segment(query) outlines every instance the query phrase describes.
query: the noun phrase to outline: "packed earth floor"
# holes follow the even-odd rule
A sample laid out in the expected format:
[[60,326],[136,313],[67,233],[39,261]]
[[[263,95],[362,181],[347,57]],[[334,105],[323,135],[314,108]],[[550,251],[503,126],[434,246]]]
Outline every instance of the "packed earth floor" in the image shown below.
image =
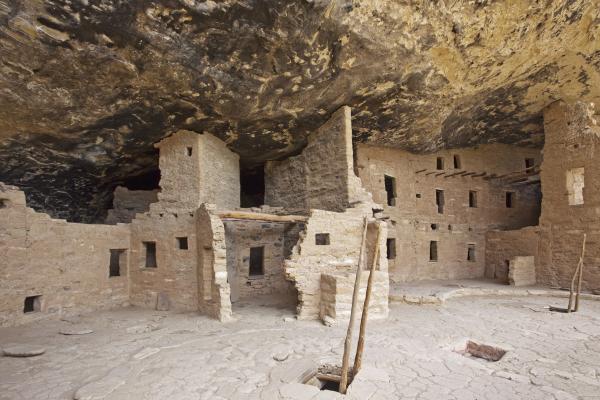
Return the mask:
[[[317,321],[301,321],[293,318],[293,309],[255,300],[235,307],[236,322],[224,324],[203,316],[131,309],[90,314],[66,320],[37,322],[22,327],[0,329],[0,345],[23,344],[44,346],[46,354],[30,358],[0,358],[0,398],[4,400],[67,399],[291,399],[456,399],[464,400],[511,399],[597,399],[600,387],[600,301],[583,301],[580,312],[572,314],[551,313],[547,305],[565,306],[565,299],[528,296],[524,297],[469,297],[452,299],[441,305],[391,304],[389,319],[369,322],[362,378],[353,383],[347,396],[305,385],[286,381],[298,368],[311,363],[340,362],[347,325],[341,322],[329,327]],[[498,346],[508,351],[500,361],[492,362],[460,354],[468,340]],[[65,329],[92,329],[92,334],[66,337],[58,332]]]

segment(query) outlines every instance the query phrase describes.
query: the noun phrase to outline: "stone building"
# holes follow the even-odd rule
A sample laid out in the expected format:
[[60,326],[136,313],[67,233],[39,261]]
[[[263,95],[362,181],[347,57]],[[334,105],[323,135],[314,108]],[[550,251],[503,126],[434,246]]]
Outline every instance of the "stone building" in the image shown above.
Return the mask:
[[80,224],[57,220],[26,207],[24,193],[14,186],[0,185],[0,246],[1,258],[0,325],[14,325],[54,315],[63,315],[127,305],[207,314],[226,322],[234,316],[232,304],[262,295],[295,303],[298,318],[348,318],[363,229],[367,229],[363,287],[372,264],[376,262],[370,316],[377,318],[387,317],[389,284],[428,279],[492,278],[504,283],[567,286],[580,251],[583,233],[587,233],[589,247],[584,285],[588,289],[600,289],[600,273],[596,264],[597,210],[595,146],[600,134],[589,105],[555,102],[544,113],[546,143],[543,151],[499,143],[418,155],[397,149],[352,143],[351,108],[343,107],[309,136],[302,153],[284,160],[267,162],[264,167],[264,204],[251,208],[241,208],[240,158],[222,141],[210,135],[181,130],[155,144],[159,151],[160,191],[132,191],[118,187],[105,225]]
[[354,173],[350,108],[343,107],[323,126],[314,132],[302,154],[282,162],[271,162],[265,167],[266,205],[250,209],[240,208],[240,168],[238,155],[229,150],[224,142],[208,134],[179,131],[159,142],[160,191],[141,192],[118,188],[107,221],[116,225],[84,225],[54,219],[26,207],[24,194],[18,188],[4,185],[0,189],[0,249],[8,264],[2,271],[3,286],[0,295],[0,325],[13,325],[53,315],[63,315],[130,304],[139,307],[201,312],[224,321],[232,319],[232,302],[259,296],[285,297],[297,304],[298,318],[347,317],[351,300],[348,295],[358,263],[363,227],[367,223],[367,249],[363,274],[368,276],[375,246],[380,246],[371,314],[375,319],[387,316],[389,282],[385,254],[385,222],[372,216],[380,207],[373,202]]

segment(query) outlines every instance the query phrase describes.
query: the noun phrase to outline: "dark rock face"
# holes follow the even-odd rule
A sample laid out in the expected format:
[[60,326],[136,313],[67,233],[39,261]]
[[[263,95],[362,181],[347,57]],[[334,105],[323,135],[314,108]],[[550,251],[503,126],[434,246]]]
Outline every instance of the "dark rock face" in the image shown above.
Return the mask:
[[595,0],[543,1],[488,1],[252,0],[0,0],[0,181],[23,187],[33,208],[74,221],[92,222],[104,217],[114,186],[154,174],[157,158],[152,144],[178,129],[213,133],[228,143],[250,165],[296,153],[304,146],[306,136],[345,103],[353,108],[354,139],[421,152],[497,141],[536,146],[542,144],[541,109],[555,99],[597,101],[600,97],[600,10]]

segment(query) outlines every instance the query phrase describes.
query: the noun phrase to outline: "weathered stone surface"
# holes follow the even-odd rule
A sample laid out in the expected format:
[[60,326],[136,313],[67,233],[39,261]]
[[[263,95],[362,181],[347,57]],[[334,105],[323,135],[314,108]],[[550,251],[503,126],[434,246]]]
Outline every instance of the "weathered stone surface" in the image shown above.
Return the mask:
[[24,344],[22,345],[12,345],[7,347],[3,347],[2,349],[4,356],[11,357],[32,357],[40,355],[45,353],[46,349],[42,347]]
[[90,334],[94,332],[92,329],[74,328],[64,328],[59,331],[60,334],[69,336],[74,335],[74,336],[81,335],[85,335]]
[[304,145],[306,136],[344,103],[356,109],[354,139],[420,151],[497,141],[537,145],[542,142],[541,109],[551,101],[560,98],[600,102],[600,12],[594,0],[543,2],[517,1],[408,2],[363,0],[349,1],[213,1],[185,0],[70,2],[55,0],[0,1],[0,57],[3,61],[0,98],[0,180],[27,188],[31,206],[57,217],[88,221],[100,218],[108,206],[114,185],[129,183],[133,177],[148,177],[157,167],[152,144],[178,129],[215,133],[250,163],[294,154]]

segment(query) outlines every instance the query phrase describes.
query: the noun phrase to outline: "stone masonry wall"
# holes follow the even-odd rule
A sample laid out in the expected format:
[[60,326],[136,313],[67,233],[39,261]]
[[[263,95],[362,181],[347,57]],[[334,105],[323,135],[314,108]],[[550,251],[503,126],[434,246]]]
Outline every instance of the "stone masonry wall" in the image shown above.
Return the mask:
[[[361,244],[364,217],[369,214],[368,204],[362,207],[348,209],[342,213],[318,210],[313,210],[307,223],[305,231],[301,233],[300,240],[294,249],[291,258],[285,262],[285,271],[288,279],[294,283],[299,295],[298,318],[314,319],[319,317],[321,304],[321,278],[323,274],[352,273],[356,270]],[[385,224],[381,222],[376,222],[382,226],[382,234],[379,242],[380,250],[378,275],[386,281],[383,294],[386,298],[385,307],[387,307],[387,293],[389,286],[387,279],[387,261],[385,257],[385,245],[386,233]],[[329,234],[329,245],[318,245],[316,241],[316,234]],[[372,259],[370,251],[367,255],[367,261]]]
[[[544,112],[545,145],[541,176],[543,196],[542,211],[540,222],[540,256],[536,265],[538,283],[551,286],[568,287],[580,256],[583,238],[583,233],[587,233],[587,243],[584,263],[583,288],[589,290],[600,290],[600,227],[600,164],[598,155],[600,138],[600,128],[594,118],[594,109],[592,105],[583,103],[568,104],[559,100],[546,108]],[[583,168],[584,186],[580,192],[582,204],[570,204],[569,193],[573,188],[569,186],[568,171]]]
[[[51,219],[48,215],[36,212],[26,206],[24,193],[15,187],[0,184],[0,326],[11,326],[55,316],[65,316],[128,305],[128,267],[129,231],[126,226],[92,225],[69,223],[63,220]],[[120,276],[109,277],[110,249],[122,249],[126,251],[120,258]],[[26,296],[41,296],[40,310],[24,314],[24,301]]]
[[[485,233],[491,229],[514,229],[537,224],[540,204],[538,185],[509,184],[510,178],[489,178],[526,170],[525,159],[531,159],[538,168],[542,159],[539,150],[497,144],[468,149],[449,150],[427,155],[416,155],[397,149],[358,144],[357,149],[357,170],[365,188],[372,193],[374,201],[383,205],[384,215],[389,216],[389,239],[395,239],[396,253],[395,258],[388,260],[392,281],[408,281],[426,279],[458,279],[483,277],[485,268]],[[394,204],[388,205],[384,175],[395,178],[395,195]],[[436,190],[442,190],[444,194],[443,212],[439,214],[436,202]],[[430,261],[430,241],[436,241],[438,261]],[[507,208],[505,196],[507,191],[514,192],[514,208]],[[469,207],[469,191],[476,192],[476,207]],[[468,245],[474,245],[474,259],[468,260]],[[438,170],[437,158],[442,158],[443,166]],[[459,164],[455,169],[454,162],[455,155]]]
[[[163,210],[157,205],[153,205],[150,212],[138,215],[131,224],[130,282],[131,304],[152,309],[156,306],[158,294],[161,292],[169,298],[171,309],[179,311],[194,311],[198,309],[197,256],[198,252],[196,248],[197,242],[195,212],[180,211],[176,212]],[[154,242],[156,249],[156,267],[146,267],[146,247],[143,242]],[[178,238],[187,238],[187,249],[179,249]]]
[[269,205],[303,210],[316,209],[335,211],[343,211],[354,202],[368,200],[366,192],[356,189],[361,185],[354,175],[352,141],[351,118],[350,107],[344,106],[335,112],[329,120],[309,136],[308,144],[301,154],[283,161],[269,161],[265,167],[265,203]]
[[[232,301],[249,297],[276,293],[280,294],[295,295],[292,284],[285,279],[284,266],[285,249],[284,247],[286,232],[292,228],[292,224],[285,223],[244,220],[228,220],[224,222],[226,236],[227,250],[228,277],[231,285]],[[263,247],[263,274],[251,276],[249,272],[250,252],[251,247]]]
[[107,217],[105,221],[107,224],[128,223],[133,219],[137,213],[142,213],[148,211],[150,204],[158,201],[158,190],[130,190],[125,187],[117,186],[114,191],[113,196],[113,208],[108,210]]
[[509,265],[511,259],[518,256],[533,256],[535,261],[539,257],[538,252],[540,232],[539,228],[537,227],[527,227],[519,230],[505,231],[490,231],[486,233],[485,263],[486,265],[485,274],[485,278],[496,279],[504,283],[508,283]]
[[159,165],[161,174],[159,199],[165,209],[183,209],[196,210],[202,202],[214,204],[223,209],[232,209],[240,206],[240,185],[239,156],[228,149],[224,142],[209,134],[199,134],[188,131],[178,131],[155,146],[160,149]]

